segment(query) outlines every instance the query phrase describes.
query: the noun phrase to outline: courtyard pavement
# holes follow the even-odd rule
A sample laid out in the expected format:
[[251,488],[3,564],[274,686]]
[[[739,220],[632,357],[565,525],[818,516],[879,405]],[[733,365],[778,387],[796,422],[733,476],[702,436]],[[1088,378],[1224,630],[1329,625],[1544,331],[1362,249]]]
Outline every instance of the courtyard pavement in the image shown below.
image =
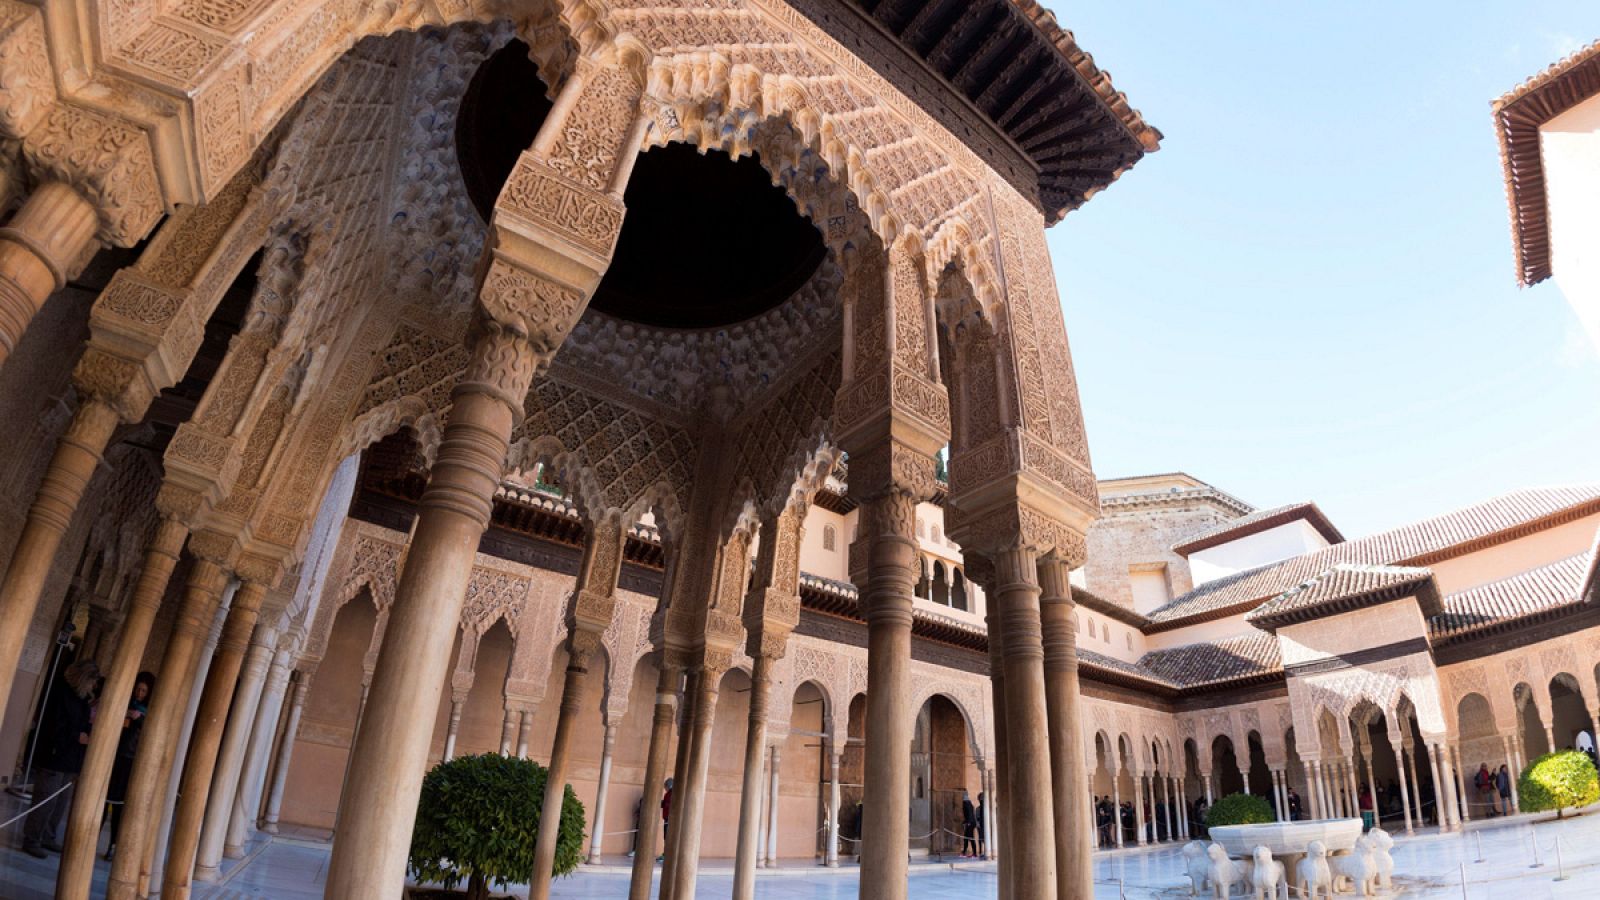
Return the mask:
[[[1559,821],[1546,816],[1472,822],[1463,833],[1441,834],[1429,831],[1397,839],[1395,896],[1479,900],[1600,897],[1600,807]],[[281,837],[251,844],[244,860],[228,861],[221,884],[196,886],[195,900],[321,900],[330,850],[326,843]],[[1103,852],[1095,854],[1096,900],[1188,897],[1178,843],[1151,848]],[[859,872],[849,865],[833,870],[795,863],[774,871],[763,871],[755,889],[758,900],[856,900]],[[993,864],[919,860],[912,865],[909,895],[914,900],[977,900],[996,897],[997,880]],[[37,861],[8,846],[0,848],[0,900],[46,900],[51,897],[56,857]],[[556,881],[551,895],[562,900],[599,900],[626,896],[626,859],[619,858]],[[695,900],[720,900],[731,895],[730,862],[712,859],[703,863]],[[96,896],[100,894],[108,863],[98,863]],[[525,898],[525,891],[512,887],[511,894]]]

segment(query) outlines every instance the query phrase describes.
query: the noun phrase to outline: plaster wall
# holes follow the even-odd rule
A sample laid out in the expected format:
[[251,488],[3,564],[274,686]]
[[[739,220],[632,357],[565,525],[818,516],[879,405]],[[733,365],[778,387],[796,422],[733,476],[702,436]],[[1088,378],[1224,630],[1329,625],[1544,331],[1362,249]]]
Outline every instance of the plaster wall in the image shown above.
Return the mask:
[[1289,666],[1427,636],[1426,621],[1416,600],[1410,596],[1399,600],[1289,626],[1277,630],[1284,665]]
[[1541,143],[1552,245],[1552,268],[1555,281],[1575,312],[1589,342],[1600,349],[1600,95],[1593,96],[1542,126]]
[[1088,557],[1084,568],[1086,588],[1104,598],[1130,608],[1137,608],[1130,573],[1130,566],[1165,563],[1171,596],[1179,596],[1195,586],[1188,561],[1171,550],[1174,545],[1193,535],[1232,519],[1214,506],[1197,500],[1189,503],[1148,507],[1121,508],[1108,512],[1092,524],[1087,535]]
[[1247,535],[1236,540],[1190,554],[1188,560],[1194,583],[1198,585],[1238,572],[1325,548],[1330,544],[1320,533],[1302,518],[1257,533]]
[[1429,564],[1442,594],[1451,594],[1520,574],[1530,570],[1589,550],[1594,544],[1600,525],[1600,514],[1596,514],[1469,554]]
[[[813,504],[807,512],[801,545],[800,564],[802,572],[839,581],[848,581],[848,549],[855,526],[856,512],[841,515]],[[832,549],[828,548],[828,532],[832,529]]]
[[1260,632],[1245,620],[1245,612],[1210,621],[1198,623],[1167,631],[1161,631],[1145,635],[1146,646],[1148,650],[1164,649],[1198,642],[1217,640]]

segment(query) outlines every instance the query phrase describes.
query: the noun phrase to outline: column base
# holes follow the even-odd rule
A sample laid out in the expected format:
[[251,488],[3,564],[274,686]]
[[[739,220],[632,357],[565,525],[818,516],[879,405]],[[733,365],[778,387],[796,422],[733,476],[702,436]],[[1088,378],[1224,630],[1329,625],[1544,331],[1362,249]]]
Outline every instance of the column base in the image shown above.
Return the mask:
[[220,879],[221,875],[220,869],[216,867],[204,866],[197,866],[194,871],[193,880],[197,882],[214,882]]
[[279,834],[279,827],[277,823],[268,823],[262,826],[261,831],[268,834],[275,835]]
[[231,859],[243,859],[245,855],[244,847],[240,846],[225,845],[223,853],[224,858]]

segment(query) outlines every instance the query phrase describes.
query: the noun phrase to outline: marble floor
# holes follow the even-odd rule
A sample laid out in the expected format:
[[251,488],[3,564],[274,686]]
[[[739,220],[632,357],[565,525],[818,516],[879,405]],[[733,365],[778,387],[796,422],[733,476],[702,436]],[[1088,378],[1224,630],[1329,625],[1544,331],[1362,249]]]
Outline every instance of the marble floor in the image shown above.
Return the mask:
[[[1476,900],[1600,897],[1600,809],[1559,821],[1525,817],[1472,823],[1463,834],[1424,833],[1397,840],[1395,896]],[[245,860],[231,863],[219,885],[197,885],[195,900],[321,900],[330,850],[325,843],[282,837],[253,844]],[[1172,898],[1189,896],[1177,844],[1095,854],[1096,898]],[[920,862],[912,867],[909,896],[915,900],[977,900],[997,896],[993,865],[956,863]],[[797,865],[758,878],[756,897],[765,900],[856,900],[858,875],[849,865],[835,871]],[[56,857],[37,861],[5,846],[0,849],[0,900],[43,900],[50,897]],[[596,900],[626,896],[625,859],[558,880],[551,895],[562,900]],[[696,900],[719,900],[732,894],[727,860],[705,862]],[[103,883],[106,863],[100,863],[97,881]],[[526,896],[513,886],[511,894]]]

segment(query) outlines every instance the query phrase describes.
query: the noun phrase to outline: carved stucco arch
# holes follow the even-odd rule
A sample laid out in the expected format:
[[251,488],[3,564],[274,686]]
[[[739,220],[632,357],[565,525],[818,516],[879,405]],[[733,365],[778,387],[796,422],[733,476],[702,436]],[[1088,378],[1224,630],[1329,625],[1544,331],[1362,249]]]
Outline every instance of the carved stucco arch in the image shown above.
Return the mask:
[[925,672],[922,677],[914,679],[915,689],[908,710],[918,712],[935,696],[941,697],[953,704],[962,715],[967,729],[968,744],[975,759],[988,759],[987,724],[983,699],[976,683],[969,683],[934,676],[931,672]]

